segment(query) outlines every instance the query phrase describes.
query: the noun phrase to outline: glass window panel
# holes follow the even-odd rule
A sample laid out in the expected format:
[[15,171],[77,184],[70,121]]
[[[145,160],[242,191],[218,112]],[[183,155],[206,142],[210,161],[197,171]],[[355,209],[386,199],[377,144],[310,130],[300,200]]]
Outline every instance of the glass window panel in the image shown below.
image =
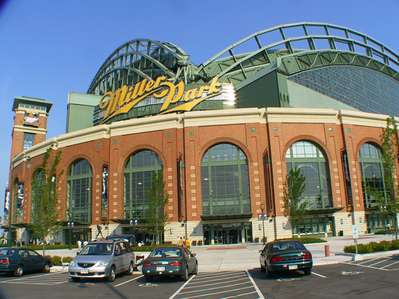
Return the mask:
[[125,171],[125,219],[140,219],[144,218],[144,214],[148,205],[148,191],[151,187],[153,178],[158,171],[162,171],[162,164],[156,153],[150,150],[142,150],[130,156],[126,164]]
[[386,194],[384,178],[383,173],[383,164],[381,150],[376,146],[370,143],[366,143],[361,146],[359,153],[359,159],[361,167],[362,177],[362,188],[364,196],[365,205],[369,208],[372,207],[376,200],[373,194],[375,192],[379,193],[386,198]]
[[34,142],[35,134],[31,133],[24,133],[24,138],[23,149],[26,150],[33,146]]
[[302,200],[308,202],[308,209],[320,209],[332,207],[332,200],[329,174],[328,169],[328,165],[324,155],[317,146],[310,142],[306,141],[298,141],[292,145],[286,154],[287,170],[289,171],[293,168],[299,168],[302,174],[305,178],[305,189],[302,196]]
[[91,223],[91,190],[92,174],[90,165],[88,161],[83,159],[73,162],[69,170],[68,183],[68,197],[69,211],[68,211],[70,219],[78,223],[87,224]]
[[248,169],[246,155],[235,145],[222,143],[214,146],[207,151],[202,159],[201,172],[203,211],[203,215],[211,216],[222,215],[233,215],[250,214],[250,208]]

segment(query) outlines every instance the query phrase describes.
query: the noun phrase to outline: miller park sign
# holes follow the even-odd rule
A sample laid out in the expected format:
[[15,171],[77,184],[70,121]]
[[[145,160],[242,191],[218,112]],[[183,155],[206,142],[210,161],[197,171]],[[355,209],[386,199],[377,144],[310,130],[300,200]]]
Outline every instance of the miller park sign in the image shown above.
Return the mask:
[[206,100],[214,97],[222,93],[222,85],[216,77],[211,80],[209,84],[202,85],[195,88],[187,89],[185,84],[182,80],[176,83],[167,80],[169,79],[163,75],[153,80],[144,79],[133,86],[124,85],[115,91],[110,91],[104,94],[100,100],[99,107],[103,114],[102,123],[118,115],[127,113],[141,102],[150,97],[160,100],[161,106],[158,113],[163,114],[173,112],[181,112],[190,111],[199,104]]

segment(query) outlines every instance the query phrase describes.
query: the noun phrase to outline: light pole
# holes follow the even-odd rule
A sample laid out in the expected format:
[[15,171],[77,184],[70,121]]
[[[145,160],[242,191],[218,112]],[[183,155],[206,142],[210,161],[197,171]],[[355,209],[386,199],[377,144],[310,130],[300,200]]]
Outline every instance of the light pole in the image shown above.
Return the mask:
[[261,220],[262,220],[263,236],[262,240],[263,246],[266,242],[265,229],[265,227],[264,223],[267,218],[267,216],[264,212],[264,206],[262,203],[261,208],[261,213],[262,214],[258,215],[258,219]]
[[69,235],[68,246],[71,251],[72,248],[72,230],[74,226],[74,222],[72,220],[71,213],[72,212],[68,211],[68,220],[67,224]]
[[74,222],[72,221],[68,221],[67,225],[69,230],[69,243],[68,245],[69,249],[72,249],[72,231],[74,226]]

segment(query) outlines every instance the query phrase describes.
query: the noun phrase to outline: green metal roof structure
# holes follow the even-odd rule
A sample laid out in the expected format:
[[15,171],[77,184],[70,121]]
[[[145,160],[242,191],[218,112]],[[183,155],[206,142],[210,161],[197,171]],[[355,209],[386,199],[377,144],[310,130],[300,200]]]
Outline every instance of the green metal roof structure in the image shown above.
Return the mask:
[[102,94],[107,91],[114,90],[124,84],[128,84],[132,85],[144,79],[153,79],[161,75],[163,75],[174,80],[183,79],[187,82],[191,76],[193,66],[189,61],[188,55],[180,48],[170,43],[157,41],[146,39],[135,39],[124,44],[119,47],[107,58],[98,71],[88,89],[88,93]]
[[208,79],[216,76],[229,82],[235,83],[240,82],[250,77],[253,73],[266,66],[272,64],[284,73],[291,74],[312,68],[334,64],[352,64],[372,68],[399,80],[399,55],[389,48],[376,40],[362,33],[345,27],[323,23],[296,23],[278,26],[257,32],[229,46],[199,66],[199,72],[202,77]]
[[[370,36],[346,27],[326,23],[302,22],[277,26],[254,33],[230,45],[200,65],[192,64],[187,53],[179,47],[170,43],[143,39],[132,40],[117,48],[105,61],[98,71],[88,89],[88,93],[102,95],[108,91],[114,91],[124,85],[132,85],[144,79],[154,79],[162,74],[174,82],[182,80],[191,88],[209,82],[216,77],[222,82],[233,84],[237,98],[235,107],[311,107],[343,109],[352,109],[370,112],[399,115],[399,54]],[[135,112],[121,117],[121,119],[156,114],[158,109],[148,109],[148,112]]]

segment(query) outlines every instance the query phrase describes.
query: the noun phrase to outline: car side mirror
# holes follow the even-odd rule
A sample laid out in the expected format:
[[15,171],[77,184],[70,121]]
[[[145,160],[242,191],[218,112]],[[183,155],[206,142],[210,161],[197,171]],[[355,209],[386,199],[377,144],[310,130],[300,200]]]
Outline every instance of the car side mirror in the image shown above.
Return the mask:
[[196,257],[196,253],[191,253],[192,257]]
[[80,256],[80,252],[76,252],[77,257],[79,254]]

